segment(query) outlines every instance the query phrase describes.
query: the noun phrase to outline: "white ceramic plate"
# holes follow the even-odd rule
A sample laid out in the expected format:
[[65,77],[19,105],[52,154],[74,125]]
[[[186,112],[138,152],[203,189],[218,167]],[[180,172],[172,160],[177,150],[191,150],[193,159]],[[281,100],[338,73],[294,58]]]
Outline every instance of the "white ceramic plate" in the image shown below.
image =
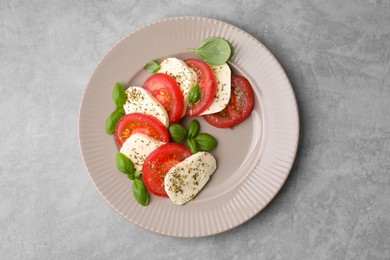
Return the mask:
[[[295,158],[299,135],[299,123],[297,105],[291,85],[283,69],[274,57],[259,41],[235,26],[216,20],[198,17],[176,17],[155,22],[133,32],[116,44],[103,58],[94,71],[87,85],[81,103],[79,117],[79,138],[81,153],[88,172],[98,191],[110,205],[126,218],[145,229],[166,235],[184,237],[196,237],[212,235],[231,229],[250,219],[263,209],[276,195],[287,178]],[[141,85],[149,74],[141,69],[149,61],[171,56],[182,58],[194,56],[186,52],[187,48],[195,47],[208,36],[220,36],[231,43],[234,53],[229,63],[234,72],[246,76],[253,86],[255,95],[255,106],[250,118],[232,129],[220,129],[212,127],[199,118],[203,132],[207,132],[215,136],[219,142],[217,149],[212,152],[217,159],[218,168],[207,185],[195,199],[183,206],[176,206],[168,199],[152,195],[148,207],[142,207],[134,200],[131,189],[131,182],[127,177],[116,170],[115,157],[117,150],[113,136],[107,135],[104,129],[105,118],[115,109],[110,96],[114,83],[119,81],[125,85],[132,84]]]

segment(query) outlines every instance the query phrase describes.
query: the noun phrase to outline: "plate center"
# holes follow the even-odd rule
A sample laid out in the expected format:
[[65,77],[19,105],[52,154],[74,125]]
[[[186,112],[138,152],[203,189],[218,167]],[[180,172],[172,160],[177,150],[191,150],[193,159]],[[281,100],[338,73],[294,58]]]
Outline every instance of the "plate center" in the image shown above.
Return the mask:
[[[217,148],[211,152],[217,161],[217,168],[210,180],[204,188],[198,195],[196,200],[198,201],[220,195],[232,189],[243,180],[250,173],[248,172],[257,161],[251,155],[260,153],[253,153],[260,148],[262,132],[262,119],[259,94],[258,96],[255,90],[256,88],[251,81],[255,96],[254,107],[251,115],[244,121],[235,127],[222,129],[210,125],[199,116],[193,117],[185,117],[179,122],[187,128],[191,120],[196,119],[200,122],[201,126],[200,132],[205,132],[214,136],[218,142]],[[128,86],[142,86],[143,82],[152,74],[142,69],[129,80]],[[175,57],[180,59],[193,58],[198,58],[195,54],[186,52],[184,53],[179,53],[156,59],[157,62],[160,62],[166,58],[171,57]],[[232,64],[229,65],[232,71],[232,75],[246,75],[241,70]]]

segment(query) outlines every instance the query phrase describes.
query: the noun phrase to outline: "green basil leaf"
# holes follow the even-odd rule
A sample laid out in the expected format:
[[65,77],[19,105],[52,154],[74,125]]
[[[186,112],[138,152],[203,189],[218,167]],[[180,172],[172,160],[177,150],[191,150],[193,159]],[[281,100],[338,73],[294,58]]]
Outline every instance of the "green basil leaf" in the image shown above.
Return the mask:
[[209,37],[202,41],[198,48],[193,49],[189,49],[189,51],[193,51],[194,52],[204,61],[209,64],[216,65],[221,65],[227,62],[231,55],[231,49],[229,43],[223,39],[218,37]]
[[116,165],[118,170],[123,173],[128,174],[129,179],[134,179],[134,165],[132,161],[123,154],[119,152],[117,152],[116,155]]
[[116,125],[119,120],[122,116],[124,112],[124,110],[123,108],[119,108],[112,112],[108,117],[105,122],[105,129],[107,134],[110,134],[114,133]]
[[141,171],[137,171],[137,169],[134,173],[134,177],[137,178],[139,178],[142,173]]
[[191,139],[187,139],[187,144],[189,148],[190,151],[194,154],[198,152],[198,147],[196,141],[194,139],[190,138]]
[[121,107],[125,104],[126,100],[126,94],[122,85],[120,82],[117,82],[114,86],[112,93],[112,98],[117,107]]
[[205,133],[200,133],[194,138],[200,150],[209,151],[214,149],[217,145],[217,141],[214,137],[209,134]]
[[195,119],[191,121],[188,128],[188,138],[194,138],[198,135],[200,128],[200,123]]
[[189,103],[194,103],[198,101],[201,97],[201,93],[200,88],[197,84],[196,86],[193,86],[189,91]]
[[140,205],[146,206],[148,204],[149,200],[149,195],[147,190],[142,180],[138,179],[134,179],[132,186],[132,189],[133,195]]
[[152,60],[150,61],[145,65],[143,69],[144,69],[152,73],[154,73],[160,70],[160,65],[156,62]]
[[184,140],[186,138],[186,134],[187,134],[186,130],[182,125],[178,124],[171,124],[170,126],[169,124],[168,130],[170,134],[172,139],[176,142],[180,142]]

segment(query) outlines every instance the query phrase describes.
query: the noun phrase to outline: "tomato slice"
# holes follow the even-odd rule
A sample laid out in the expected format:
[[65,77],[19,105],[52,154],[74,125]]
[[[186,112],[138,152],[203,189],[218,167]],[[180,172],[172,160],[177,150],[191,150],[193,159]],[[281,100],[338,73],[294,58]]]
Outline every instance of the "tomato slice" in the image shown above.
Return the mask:
[[174,78],[167,74],[162,73],[158,73],[151,76],[144,82],[143,87],[150,92],[153,97],[167,110],[169,116],[169,120],[170,124],[178,122],[183,114],[184,106],[184,99],[181,91],[179,86]]
[[209,65],[202,61],[198,59],[185,59],[185,63],[196,72],[201,93],[201,97],[198,101],[194,103],[189,105],[186,112],[186,115],[191,116],[196,116],[200,114],[208,108],[211,104],[213,102],[216,90],[216,81],[215,76],[212,70]]
[[160,141],[165,142],[169,142],[170,135],[168,131],[164,125],[160,121],[154,117],[150,115],[139,113],[132,113],[124,116],[119,120],[116,126],[115,133],[114,132],[116,142],[120,147],[124,143],[129,136],[135,133],[142,133],[154,138]]
[[186,158],[192,155],[191,151],[188,148],[181,144],[175,143],[168,143],[159,147],[151,153],[148,156],[145,160],[143,165],[142,172],[143,179],[146,187],[149,191],[158,196],[168,197],[164,187],[164,178],[167,173],[173,166],[182,161]]
[[253,109],[254,103],[254,96],[252,87],[248,80],[244,77],[239,75],[233,75],[231,78],[231,96],[228,105],[222,111],[212,114],[202,116],[208,123],[216,127],[225,128],[232,127],[240,123],[246,119],[250,114]]

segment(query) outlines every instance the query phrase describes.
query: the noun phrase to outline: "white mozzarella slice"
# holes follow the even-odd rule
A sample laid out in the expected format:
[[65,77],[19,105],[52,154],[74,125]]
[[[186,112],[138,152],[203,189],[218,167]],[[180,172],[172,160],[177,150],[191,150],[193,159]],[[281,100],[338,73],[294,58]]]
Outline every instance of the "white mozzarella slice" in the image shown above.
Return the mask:
[[163,106],[146,90],[140,87],[132,86],[125,91],[127,98],[126,102],[123,106],[126,114],[135,113],[142,113],[154,116],[167,128],[169,124],[169,117],[167,112]]
[[130,159],[133,163],[136,170],[141,171],[144,161],[149,154],[164,143],[159,141],[144,134],[137,133],[132,135],[125,141],[120,150],[120,152]]
[[[186,64],[184,61],[176,58],[168,58],[161,62],[160,67],[159,73],[163,73],[167,74],[171,76],[175,79],[179,86],[184,98],[185,111],[189,102],[189,90],[197,84],[197,75],[195,71],[188,66]],[[183,117],[185,112],[184,110]]]
[[212,103],[205,111],[200,114],[202,115],[211,114],[219,112],[223,110],[228,104],[230,99],[231,91],[231,71],[229,66],[226,63],[222,65],[210,65],[210,66],[214,72],[216,79],[217,83],[215,97]]
[[215,158],[209,152],[199,152],[194,154],[172,167],[165,176],[164,183],[164,188],[172,202],[178,205],[182,205],[190,201],[198,194],[208,181],[217,167]]

